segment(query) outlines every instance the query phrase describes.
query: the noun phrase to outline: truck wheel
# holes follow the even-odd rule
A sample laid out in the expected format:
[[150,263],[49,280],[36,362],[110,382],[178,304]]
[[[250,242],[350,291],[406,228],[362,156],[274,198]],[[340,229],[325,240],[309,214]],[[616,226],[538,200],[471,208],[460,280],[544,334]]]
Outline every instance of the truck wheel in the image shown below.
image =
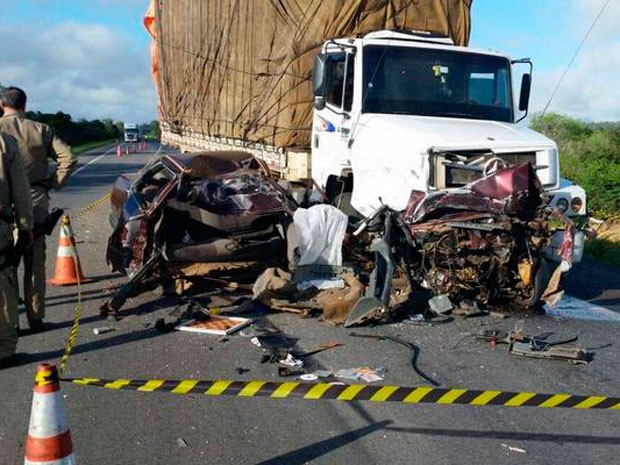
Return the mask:
[[352,207],[351,202],[352,192],[346,192],[337,195],[334,200],[334,205],[349,217],[359,221],[364,217],[356,210]]

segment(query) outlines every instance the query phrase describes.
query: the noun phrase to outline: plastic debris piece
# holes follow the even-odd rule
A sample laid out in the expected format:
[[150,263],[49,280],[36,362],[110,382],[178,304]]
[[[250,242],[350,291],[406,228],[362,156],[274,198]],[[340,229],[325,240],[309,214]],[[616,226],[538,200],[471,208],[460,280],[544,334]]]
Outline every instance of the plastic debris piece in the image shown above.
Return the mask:
[[526,453],[526,450],[522,448],[512,446],[502,443],[501,446],[507,449],[512,452],[525,453]]
[[357,380],[361,379],[367,382],[372,382],[376,381],[383,380],[386,369],[382,367],[373,368],[368,366],[364,366],[362,367],[358,367],[345,369],[341,369],[334,374],[338,378]]
[[302,374],[301,376],[300,374],[300,379],[304,381],[314,381],[318,380],[318,376],[315,374]]
[[93,330],[93,334],[98,335],[104,334],[110,332],[112,332],[116,330],[116,328],[112,327],[101,327],[99,328],[94,328]]
[[178,438],[177,441],[177,445],[184,448],[188,447],[188,444],[186,440],[182,438]]
[[371,373],[367,373],[360,376],[360,379],[364,381],[369,383],[377,381],[380,381],[384,379],[384,377],[377,375],[379,374]]
[[314,371],[314,373],[317,377],[322,378],[328,378],[332,376],[334,374],[330,371],[326,370],[318,370]]
[[432,297],[428,302],[429,306],[432,311],[437,314],[445,314],[449,312],[453,309],[452,303],[449,298],[447,294],[442,294]]
[[301,360],[294,358],[290,353],[285,357],[287,358],[279,360],[279,363],[292,367],[303,367],[304,362]]

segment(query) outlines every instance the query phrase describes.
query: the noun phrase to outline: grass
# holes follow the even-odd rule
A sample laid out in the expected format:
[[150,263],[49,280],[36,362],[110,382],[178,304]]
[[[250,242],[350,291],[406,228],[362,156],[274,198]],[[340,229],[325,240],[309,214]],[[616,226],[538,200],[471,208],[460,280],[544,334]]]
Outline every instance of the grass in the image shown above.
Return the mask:
[[585,253],[589,256],[594,259],[620,268],[620,222],[616,222],[607,225],[599,231],[599,235],[596,239],[588,240],[586,243]]
[[109,140],[90,142],[76,146],[72,147],[72,150],[74,154],[78,155],[91,150],[116,142],[116,139],[109,139]]

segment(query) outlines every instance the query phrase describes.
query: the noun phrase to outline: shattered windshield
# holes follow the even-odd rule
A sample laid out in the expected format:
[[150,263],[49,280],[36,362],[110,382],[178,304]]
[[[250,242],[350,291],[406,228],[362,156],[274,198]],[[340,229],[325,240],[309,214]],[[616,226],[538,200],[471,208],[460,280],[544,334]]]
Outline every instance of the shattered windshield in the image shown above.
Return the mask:
[[403,47],[371,45],[364,48],[364,82],[363,113],[402,114],[492,120],[507,122],[513,122],[512,101],[509,68],[510,64],[506,59],[493,56],[444,50]]

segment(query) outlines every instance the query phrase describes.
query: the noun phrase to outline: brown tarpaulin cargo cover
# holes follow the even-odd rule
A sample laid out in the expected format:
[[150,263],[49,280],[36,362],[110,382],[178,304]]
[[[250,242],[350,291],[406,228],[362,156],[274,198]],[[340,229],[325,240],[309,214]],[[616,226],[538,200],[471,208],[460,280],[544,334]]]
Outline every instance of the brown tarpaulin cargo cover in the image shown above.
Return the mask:
[[154,0],[144,22],[158,45],[154,53],[154,79],[158,89],[161,118],[176,131],[189,131],[211,136],[223,136],[280,147],[306,147],[309,143],[312,120],[312,102],[311,79],[313,60],[323,42],[330,38],[360,36],[372,31],[384,29],[428,30],[450,36],[458,45],[467,45],[470,31],[471,0]]

